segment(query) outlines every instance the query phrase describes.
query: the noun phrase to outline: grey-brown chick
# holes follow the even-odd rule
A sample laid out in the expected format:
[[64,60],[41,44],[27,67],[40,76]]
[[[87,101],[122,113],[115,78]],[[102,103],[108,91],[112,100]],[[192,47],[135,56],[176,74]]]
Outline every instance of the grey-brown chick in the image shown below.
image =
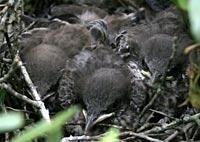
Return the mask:
[[22,46],[23,48],[21,52],[22,59],[34,83],[37,87],[40,94],[45,95],[50,88],[57,83],[62,74],[62,69],[64,69],[66,61],[70,58],[79,53],[82,48],[86,46],[90,46],[90,34],[86,27],[81,25],[67,25],[56,29],[49,29],[46,31],[38,31],[34,33],[29,37],[22,40]]
[[25,63],[25,65],[30,76],[36,86],[39,93],[43,96],[44,96],[51,87],[57,83],[62,74],[62,69],[64,68],[65,64],[65,63],[68,58],[63,51],[63,50],[56,46],[47,44],[41,44],[37,46],[24,51],[22,54],[22,59]]
[[[184,54],[184,50],[188,45],[192,43],[192,42],[188,37],[186,34],[180,35],[175,43],[174,39],[175,38],[166,34],[155,34],[155,35],[151,37],[142,44],[142,54],[144,58],[144,60],[147,65],[149,69],[152,74],[152,80],[154,81],[159,79],[165,72],[166,70],[167,72],[169,71],[177,65],[184,64],[186,57]],[[174,55],[173,59],[169,65],[169,66],[167,66],[171,56],[172,56],[173,52],[174,52],[175,55]],[[173,48],[174,44],[176,44],[175,51]]]
[[58,18],[62,20],[68,21],[70,23],[81,23],[89,21],[98,19],[103,18],[107,15],[107,12],[99,8],[94,6],[80,5],[69,5],[63,4],[61,5],[57,5],[53,7],[50,9],[50,13],[53,17],[54,18]]
[[169,68],[169,70],[170,70],[176,66],[178,64],[180,64],[185,61],[183,60],[187,57],[183,55],[183,51],[185,47],[186,47],[192,43],[192,41],[187,33],[185,25],[183,20],[180,14],[175,7],[170,7],[164,11],[157,13],[156,17],[151,21],[134,26],[134,27],[130,25],[120,30],[124,30],[127,31],[128,38],[127,43],[129,45],[131,52],[140,58],[145,62],[153,76],[152,79],[154,80],[158,79],[158,77],[163,75],[164,71],[166,70],[167,64],[172,53],[173,39],[174,36],[177,36],[178,39],[177,44],[177,51],[175,57],[175,58]]
[[[85,130],[86,134],[91,128],[94,124],[97,119],[103,114],[111,112],[115,110],[114,108],[118,108],[123,100],[128,101],[130,90],[130,84],[131,84],[129,72],[127,67],[122,60],[122,59],[113,53],[112,49],[109,49],[109,47],[100,47],[92,52],[88,50],[84,50],[78,55],[76,55],[72,62],[69,62],[66,67],[65,76],[72,76],[67,78],[72,82],[73,86],[73,92],[78,96],[80,100],[82,100],[87,112],[87,118],[86,123]],[[65,94],[60,96],[61,98],[65,96]],[[72,90],[68,88],[64,88],[67,90]],[[66,91],[62,91],[63,93]]]

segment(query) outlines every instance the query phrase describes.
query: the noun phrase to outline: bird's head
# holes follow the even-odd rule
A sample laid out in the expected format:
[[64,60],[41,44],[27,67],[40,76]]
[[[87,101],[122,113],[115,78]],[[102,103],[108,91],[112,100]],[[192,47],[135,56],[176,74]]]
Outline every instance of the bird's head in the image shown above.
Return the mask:
[[113,116],[110,113],[114,112],[117,108],[119,108],[121,104],[115,102],[125,102],[121,100],[128,100],[127,97],[128,97],[130,81],[127,76],[123,72],[122,70],[113,68],[101,68],[97,70],[86,80],[84,87],[84,90],[82,96],[83,101],[86,107],[87,114],[85,130],[86,133],[91,129],[93,125],[102,120],[103,120],[109,116]]

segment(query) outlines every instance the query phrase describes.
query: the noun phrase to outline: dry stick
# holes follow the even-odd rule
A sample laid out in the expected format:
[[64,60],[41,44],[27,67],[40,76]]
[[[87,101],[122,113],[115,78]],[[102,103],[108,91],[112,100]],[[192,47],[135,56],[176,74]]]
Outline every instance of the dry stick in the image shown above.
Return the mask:
[[167,138],[163,141],[165,142],[169,142],[173,140],[179,133],[179,131],[177,130]]
[[195,141],[194,140],[199,134],[199,132],[200,128],[197,128],[194,133],[191,139],[191,140]]
[[6,74],[2,77],[0,79],[0,83],[6,81],[12,74],[13,73],[14,73],[17,68],[17,65],[15,61],[16,60],[16,56],[14,60],[14,61],[11,66],[7,74]]
[[[60,141],[63,142],[75,141],[80,140],[97,140],[101,138],[104,134],[100,135],[94,136],[88,136],[84,135],[80,136],[75,136],[65,137]],[[156,139],[148,136],[142,133],[135,133],[131,131],[127,132],[124,132],[120,134],[120,138],[122,136],[130,135],[131,137],[133,136],[143,139],[153,142],[163,142],[162,140]]]
[[152,109],[148,109],[153,112],[164,116],[171,119],[172,120],[177,120],[177,118],[170,116],[163,112]]
[[[20,58],[17,54],[16,57],[14,61],[20,69],[22,73],[24,76],[25,80],[31,91],[31,93],[36,101],[33,101],[29,99],[28,100],[26,96],[20,95],[20,94],[15,92],[10,86],[4,83],[0,84],[1,86],[11,93],[17,96],[17,97],[22,96],[21,99],[28,101],[28,102],[33,104],[35,107],[35,105],[38,106],[42,115],[45,120],[50,121],[49,113],[47,109],[45,108],[44,104],[41,100],[39,95],[36,90],[27,72],[25,67],[24,67]],[[15,2],[16,1],[10,0],[9,0],[6,5],[4,9],[1,11],[0,12],[3,16],[1,19],[1,30],[8,29],[4,27],[6,27],[6,23],[8,15],[8,9],[14,6]],[[7,32],[4,32],[5,37],[6,37],[7,44],[10,48],[11,46],[10,40],[7,33]],[[8,78],[8,76],[4,76],[1,81],[2,81]],[[8,75],[14,71],[10,70],[9,74],[6,75]],[[12,51],[10,51],[11,53],[12,56]],[[26,99],[24,99],[25,97]],[[36,104],[37,102],[37,105]]]
[[[137,137],[143,139],[153,142],[163,142],[162,140],[156,139],[148,136],[143,133],[135,133],[131,131],[126,131],[128,132],[124,132],[120,134],[120,137],[123,137],[127,135],[131,136],[127,138],[133,138]],[[84,135],[80,136],[75,136],[65,137],[60,141],[63,142],[75,141],[80,140],[97,140],[101,138],[101,137],[105,135],[103,134],[95,136],[88,136]]]
[[24,101],[34,106],[39,107],[40,107],[37,102],[32,100],[25,96],[17,92],[13,89],[12,89],[11,85],[4,83],[0,83],[0,88],[2,88],[9,92],[11,94]]
[[16,55],[17,61],[16,59],[17,67],[18,65],[24,77],[27,84],[30,89],[32,97],[34,98],[38,105],[40,109],[40,112],[42,116],[44,119],[45,120],[49,122],[50,122],[50,118],[48,108],[47,110],[44,104],[41,100],[40,96],[37,91],[36,88],[33,83],[26,69],[21,60],[21,59],[18,54]]
[[73,141],[77,141],[80,140],[78,141],[83,140],[88,140],[86,141],[91,140],[96,140],[96,141],[101,138],[102,135],[94,136],[89,136],[84,135],[80,136],[74,136],[66,137],[62,138],[61,142],[68,142]]
[[145,134],[156,133],[170,129],[181,124],[192,122],[195,122],[200,119],[200,113],[199,113],[197,114],[196,114],[192,116],[187,116],[182,119],[180,119],[170,122],[172,123],[166,124],[167,123],[163,124],[162,125],[162,126],[155,127],[151,129],[144,132],[143,133]]
[[133,136],[147,140],[153,142],[164,142],[162,140],[156,139],[148,136],[143,133],[136,133],[131,131],[129,132],[124,132],[120,134],[120,136],[129,135]]

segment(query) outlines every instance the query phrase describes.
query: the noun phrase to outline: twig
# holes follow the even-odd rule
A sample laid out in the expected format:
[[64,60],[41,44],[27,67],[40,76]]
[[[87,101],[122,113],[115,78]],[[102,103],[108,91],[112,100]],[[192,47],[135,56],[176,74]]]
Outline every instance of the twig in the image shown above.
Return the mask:
[[104,135],[93,136],[89,136],[83,135],[81,136],[74,136],[66,137],[62,138],[61,142],[65,142],[74,141],[87,140],[85,141],[91,140],[95,140],[96,141]]
[[149,103],[144,107],[139,116],[139,119],[141,119],[141,118],[145,113],[153,104],[154,102],[157,98],[161,91],[161,90],[159,87],[156,92],[152,98],[151,99]]
[[173,140],[179,133],[177,130],[167,138],[163,141],[165,142],[169,142]]
[[13,52],[10,40],[9,36],[7,32],[4,32],[4,34],[8,48],[12,58],[13,58],[13,54],[14,56]]
[[[79,136],[75,136],[65,137],[60,141],[63,142],[75,141],[82,140],[97,140],[101,138],[101,137],[105,135],[103,134],[95,136],[85,136],[87,135]],[[127,131],[129,132],[124,132],[120,134],[120,138],[121,137],[128,135],[137,137],[153,142],[163,142],[163,141],[158,139],[152,138],[142,133],[135,133],[131,131]]]
[[137,132],[140,132],[153,127],[160,126],[162,124],[156,123],[145,123],[145,124],[141,126],[141,127],[137,129]]
[[149,109],[151,111],[164,116],[173,120],[177,120],[177,118],[170,116],[163,112],[157,110]]
[[50,122],[50,119],[49,112],[46,108],[44,104],[41,100],[40,96],[37,91],[36,88],[33,83],[26,69],[21,60],[21,59],[18,54],[16,55],[17,57],[16,56],[17,61],[16,59],[17,67],[18,65],[24,77],[27,84],[30,89],[32,97],[36,100],[38,107],[39,105],[40,111],[40,112],[42,116],[46,121]]
[[148,136],[143,133],[137,133],[130,131],[128,132],[124,132],[119,135],[122,136],[129,135],[138,137],[152,142],[164,142],[162,140],[156,139]]
[[14,61],[11,66],[7,74],[6,74],[2,77],[0,79],[0,83],[5,81],[13,74],[11,73],[15,73],[13,72],[17,69],[17,65],[15,60],[18,58],[15,57]]
[[4,83],[0,83],[0,88],[2,88],[9,92],[11,94],[24,101],[34,106],[39,107],[40,107],[37,102],[32,100],[25,96],[17,92],[13,89],[12,88],[9,84]]
[[194,140],[198,135],[199,137],[199,132],[200,128],[197,128],[194,133],[192,137],[193,142]]
[[199,112],[198,114],[196,114],[192,116],[187,116],[182,119],[180,119],[170,122],[172,123],[166,124],[167,123],[163,124],[162,125],[162,126],[155,127],[151,129],[144,132],[143,133],[145,134],[156,133],[170,129],[181,124],[192,122],[196,122],[196,120],[199,120],[200,114]]
[[173,39],[172,52],[170,57],[167,63],[166,68],[163,75],[162,74],[161,86],[164,86],[165,85],[165,81],[167,76],[168,69],[169,69],[172,62],[176,54],[177,50],[177,43],[178,37],[175,36]]

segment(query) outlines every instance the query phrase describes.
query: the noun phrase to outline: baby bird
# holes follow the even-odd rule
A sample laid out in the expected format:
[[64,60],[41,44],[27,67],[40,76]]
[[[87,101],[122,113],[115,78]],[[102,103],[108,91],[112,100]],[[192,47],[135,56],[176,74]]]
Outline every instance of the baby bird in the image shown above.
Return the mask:
[[[121,106],[124,102],[129,100],[130,86],[131,82],[130,79],[130,75],[127,67],[122,60],[122,59],[113,53],[112,49],[109,49],[109,47],[103,46],[99,47],[92,52],[86,49],[82,51],[79,55],[76,55],[72,61],[67,63],[65,70],[65,76],[68,76],[69,81],[73,82],[70,87],[74,90],[72,92],[78,96],[79,100],[83,102],[83,107],[84,105],[87,113],[85,129],[86,134],[96,122],[95,122],[99,117],[103,115],[114,111]],[[65,91],[62,91],[61,98],[65,96]],[[64,90],[70,90],[69,87]],[[68,85],[62,84],[66,87]],[[62,78],[61,81],[62,83]]]
[[25,63],[25,65],[31,78],[36,86],[39,93],[44,96],[51,87],[56,84],[58,80],[61,76],[61,72],[65,65],[66,59],[67,61],[67,57],[65,54],[61,49],[56,46],[47,44],[41,44],[37,46],[36,47],[25,50],[24,51],[22,54],[22,59]]
[[81,25],[66,25],[56,29],[38,30],[37,32],[33,32],[28,38],[23,38],[21,46],[22,46],[21,55],[23,61],[28,71],[33,82],[37,87],[39,93],[43,96],[57,83],[62,74],[62,69],[64,69],[66,61],[70,58],[74,57],[75,55],[79,53],[82,48],[90,45],[90,34],[86,27]]
[[186,57],[183,53],[184,48],[191,44],[192,41],[186,31],[186,27],[180,14],[174,7],[169,7],[164,11],[157,13],[155,18],[152,21],[139,24],[134,27],[130,25],[122,29],[127,31],[127,43],[130,49],[134,55],[141,59],[148,68],[152,75],[151,80],[154,81],[158,80],[165,72],[169,61],[171,56],[174,52],[172,47],[174,43],[173,39],[176,35],[177,38],[175,55],[173,60],[171,62],[167,71],[170,71],[178,65],[180,65],[185,62]]

